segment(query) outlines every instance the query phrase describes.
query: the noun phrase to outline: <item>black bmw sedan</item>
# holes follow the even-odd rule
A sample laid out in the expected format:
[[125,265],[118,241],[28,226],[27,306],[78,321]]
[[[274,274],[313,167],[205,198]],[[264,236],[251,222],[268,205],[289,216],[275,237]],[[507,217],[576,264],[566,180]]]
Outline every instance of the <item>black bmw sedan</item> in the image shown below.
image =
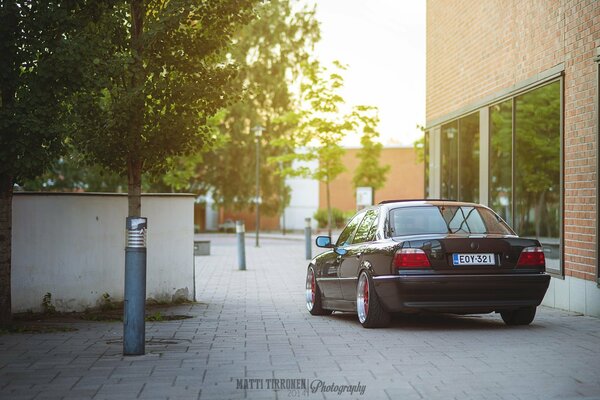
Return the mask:
[[492,210],[482,205],[462,202],[422,200],[418,201],[387,201],[360,211],[348,223],[334,244],[329,236],[319,236],[316,240],[317,246],[330,250],[315,257],[308,266],[306,282],[306,304],[311,315],[327,315],[335,311],[357,312],[360,323],[366,328],[384,327],[389,324],[391,313],[426,311],[465,314],[498,312],[507,325],[526,325],[531,323],[549,285],[550,277],[545,271],[545,259],[543,250],[538,240],[521,238]]

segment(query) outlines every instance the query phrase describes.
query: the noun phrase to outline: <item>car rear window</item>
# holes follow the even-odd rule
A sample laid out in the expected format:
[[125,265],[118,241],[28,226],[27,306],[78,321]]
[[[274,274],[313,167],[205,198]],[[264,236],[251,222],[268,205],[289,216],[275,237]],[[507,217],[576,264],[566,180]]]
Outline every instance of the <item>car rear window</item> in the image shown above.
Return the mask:
[[390,210],[390,229],[392,237],[405,235],[428,234],[460,233],[471,234],[491,234],[514,235],[512,231],[502,220],[489,210],[483,207],[463,206],[451,206],[445,205],[433,206],[404,207]]

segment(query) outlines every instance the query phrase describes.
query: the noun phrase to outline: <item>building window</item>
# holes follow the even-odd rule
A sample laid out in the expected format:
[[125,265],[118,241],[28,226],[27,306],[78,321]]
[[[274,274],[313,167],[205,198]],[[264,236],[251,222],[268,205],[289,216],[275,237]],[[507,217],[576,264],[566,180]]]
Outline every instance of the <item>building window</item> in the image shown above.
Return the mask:
[[454,121],[441,126],[441,198],[453,200],[458,200],[458,121]]
[[512,126],[512,99],[502,103],[494,105],[490,107],[490,125],[489,182],[489,205],[493,209],[506,221],[512,225]]
[[459,173],[459,200],[471,202],[479,202],[479,169],[480,149],[479,112],[468,115],[469,116],[459,119],[459,165],[458,169]]
[[561,81],[556,81],[490,107],[490,121],[489,192],[490,206],[506,220],[520,236],[537,238],[544,246],[548,269],[560,273],[561,190]]
[[560,230],[560,178],[561,174],[560,149],[560,112],[561,108],[560,83],[558,81],[517,97],[515,103],[515,177],[514,181],[515,213],[514,227],[520,235],[551,239],[550,243],[556,241],[557,247]]
[[479,113],[477,112],[441,126],[441,198],[474,202],[479,201],[479,117]]

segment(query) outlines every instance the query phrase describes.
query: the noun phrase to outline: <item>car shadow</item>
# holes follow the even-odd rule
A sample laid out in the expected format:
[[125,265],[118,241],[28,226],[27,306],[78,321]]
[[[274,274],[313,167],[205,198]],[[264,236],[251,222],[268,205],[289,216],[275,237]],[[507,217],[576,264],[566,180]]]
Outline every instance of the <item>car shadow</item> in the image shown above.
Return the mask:
[[[542,329],[545,327],[536,323],[535,319],[531,325],[523,326],[507,326],[502,320],[499,314],[483,314],[465,315],[434,313],[418,313],[416,314],[393,314],[391,324],[385,329],[397,329],[407,331],[436,330],[493,330],[508,329],[512,330],[517,329]],[[329,317],[340,321],[360,327],[360,324],[355,313],[348,313],[336,312]]]

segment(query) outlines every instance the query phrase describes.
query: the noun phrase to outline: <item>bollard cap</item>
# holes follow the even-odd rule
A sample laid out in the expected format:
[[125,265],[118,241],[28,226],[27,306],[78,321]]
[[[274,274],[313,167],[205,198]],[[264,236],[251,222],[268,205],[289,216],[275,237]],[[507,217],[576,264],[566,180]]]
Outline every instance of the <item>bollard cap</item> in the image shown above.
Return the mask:
[[240,220],[239,220],[237,221],[236,222],[236,233],[245,233],[245,228],[244,221]]
[[126,247],[131,248],[145,248],[146,246],[147,218],[143,217],[126,217]]
[[126,220],[126,228],[127,230],[131,230],[138,231],[142,229],[147,229],[147,218],[143,217],[127,217]]
[[305,227],[310,228],[311,226],[311,218],[305,218]]

